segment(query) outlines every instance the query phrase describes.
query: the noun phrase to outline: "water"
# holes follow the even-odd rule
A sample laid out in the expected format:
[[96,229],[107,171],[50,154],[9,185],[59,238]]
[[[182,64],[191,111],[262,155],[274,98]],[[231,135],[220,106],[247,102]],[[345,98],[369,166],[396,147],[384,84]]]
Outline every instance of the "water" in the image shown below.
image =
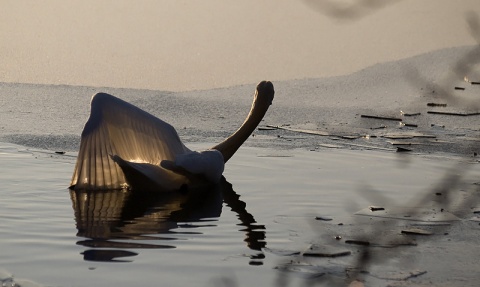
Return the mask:
[[[3,198],[0,204],[2,239],[0,244],[2,268],[14,274],[16,278],[25,278],[50,286],[115,286],[150,285],[173,286],[213,286],[225,278],[241,285],[274,286],[282,272],[275,270],[284,259],[279,250],[303,250],[311,243],[333,235],[337,223],[351,221],[352,213],[370,205],[387,204],[366,199],[361,192],[363,186],[368,185],[399,206],[432,189],[432,185],[445,175],[449,160],[413,156],[406,161],[398,159],[398,154],[372,151],[326,150],[313,151],[297,150],[282,151],[249,147],[242,148],[229,164],[225,174],[227,180],[208,198],[193,198],[193,205],[187,195],[149,199],[128,197],[128,192],[104,193],[100,195],[69,192],[67,186],[73,169],[74,159],[73,154],[59,155],[52,152],[27,149],[5,143],[0,146],[0,174]],[[327,229],[317,230],[319,226],[314,216],[327,216],[333,218],[333,224]]]

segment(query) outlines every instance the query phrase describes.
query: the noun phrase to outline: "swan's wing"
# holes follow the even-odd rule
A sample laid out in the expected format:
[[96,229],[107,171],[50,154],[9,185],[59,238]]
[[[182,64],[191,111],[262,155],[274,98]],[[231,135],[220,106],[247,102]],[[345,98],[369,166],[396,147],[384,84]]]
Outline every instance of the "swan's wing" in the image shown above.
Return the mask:
[[124,101],[105,93],[98,93],[91,100],[91,113],[82,133],[80,148],[71,184],[76,189],[117,189],[126,186],[126,181],[122,169],[112,160],[111,156],[117,156],[126,161],[159,165],[162,160],[173,160],[176,155],[189,151],[182,143],[176,131],[171,125],[136,107]]

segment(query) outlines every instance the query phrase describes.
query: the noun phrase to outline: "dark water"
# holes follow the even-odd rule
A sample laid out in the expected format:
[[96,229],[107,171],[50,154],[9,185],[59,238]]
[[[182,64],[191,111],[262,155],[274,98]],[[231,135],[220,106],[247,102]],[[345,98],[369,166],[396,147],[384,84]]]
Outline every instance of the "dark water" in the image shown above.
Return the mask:
[[[402,206],[432,188],[432,183],[441,179],[449,165],[449,159],[416,156],[399,159],[396,153],[323,149],[313,152],[298,150],[284,151],[244,147],[227,167],[224,181],[206,195],[180,194],[159,197],[132,194],[127,191],[96,194],[68,191],[67,187],[75,159],[69,154],[59,155],[52,152],[34,151],[9,144],[2,144],[0,173],[3,197],[0,203],[1,255],[1,265],[7,275],[13,272],[15,280],[24,278],[50,286],[127,286],[136,285],[187,286],[223,286],[223,280],[244,286],[275,286],[285,273],[281,270],[285,261],[303,259],[294,256],[313,243],[327,241],[337,234],[348,236],[349,230],[355,233],[355,212],[371,205],[388,205]],[[345,258],[317,259],[296,267],[297,272],[289,278],[294,286],[319,270],[319,265],[330,270],[329,276],[344,278],[347,267],[354,265],[356,248],[340,242],[338,247],[353,251],[353,255]],[[381,192],[381,196],[376,199],[363,194],[365,186]],[[319,215],[333,219],[325,223],[314,219]],[[465,173],[467,183],[472,181],[470,171]],[[338,227],[339,222],[348,225],[347,230]]]

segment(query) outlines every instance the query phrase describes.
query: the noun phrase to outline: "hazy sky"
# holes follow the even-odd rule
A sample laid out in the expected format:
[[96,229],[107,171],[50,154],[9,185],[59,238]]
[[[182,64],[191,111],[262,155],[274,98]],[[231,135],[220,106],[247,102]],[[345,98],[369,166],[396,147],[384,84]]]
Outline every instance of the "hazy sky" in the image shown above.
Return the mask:
[[[355,13],[328,14],[337,8],[326,4],[340,1],[302,0],[151,0],[112,0],[108,1],[88,0],[0,0],[0,82],[14,82],[102,86],[172,90],[208,89],[257,82],[264,79],[281,80],[338,75],[350,73],[376,63],[403,58],[441,48],[476,44],[466,24],[466,12],[473,11],[480,15],[479,0],[462,1],[440,0],[380,1],[394,3],[383,7],[346,9]],[[343,1],[347,4],[356,1]]]

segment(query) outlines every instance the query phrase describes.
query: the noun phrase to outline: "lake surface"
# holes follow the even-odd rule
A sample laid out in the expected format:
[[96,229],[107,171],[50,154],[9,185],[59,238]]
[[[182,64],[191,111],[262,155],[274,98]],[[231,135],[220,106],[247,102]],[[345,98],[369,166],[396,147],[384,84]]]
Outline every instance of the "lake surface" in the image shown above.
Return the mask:
[[[420,196],[435,190],[435,186],[448,172],[456,158],[435,158],[418,155],[411,156],[379,151],[356,151],[324,148],[316,151],[296,150],[285,151],[250,147],[242,148],[229,164],[225,172],[226,180],[207,197],[196,197],[192,195],[166,196],[151,198],[134,197],[127,192],[118,191],[95,194],[69,192],[67,188],[75,160],[74,153],[59,154],[2,143],[0,147],[0,173],[2,196],[0,203],[0,229],[2,233],[0,261],[5,274],[13,273],[15,280],[25,278],[49,286],[188,286],[268,286],[276,286],[285,272],[278,270],[291,252],[305,250],[311,243],[320,242],[346,232],[338,229],[339,222],[355,226],[354,213],[369,206],[380,205],[408,206]],[[336,276],[345,276],[345,269],[352,264],[353,257],[320,259],[315,266],[335,266],[341,270]],[[475,178],[470,175],[479,170],[478,163],[464,163],[475,170],[464,171],[466,185],[470,187]],[[292,287],[306,279],[304,271],[289,276]],[[365,190],[382,194],[377,201],[366,195]],[[314,220],[318,215],[332,219],[326,227],[320,220]],[[356,248],[341,244],[350,251]],[[197,144],[192,147],[203,147],[209,145]]]

